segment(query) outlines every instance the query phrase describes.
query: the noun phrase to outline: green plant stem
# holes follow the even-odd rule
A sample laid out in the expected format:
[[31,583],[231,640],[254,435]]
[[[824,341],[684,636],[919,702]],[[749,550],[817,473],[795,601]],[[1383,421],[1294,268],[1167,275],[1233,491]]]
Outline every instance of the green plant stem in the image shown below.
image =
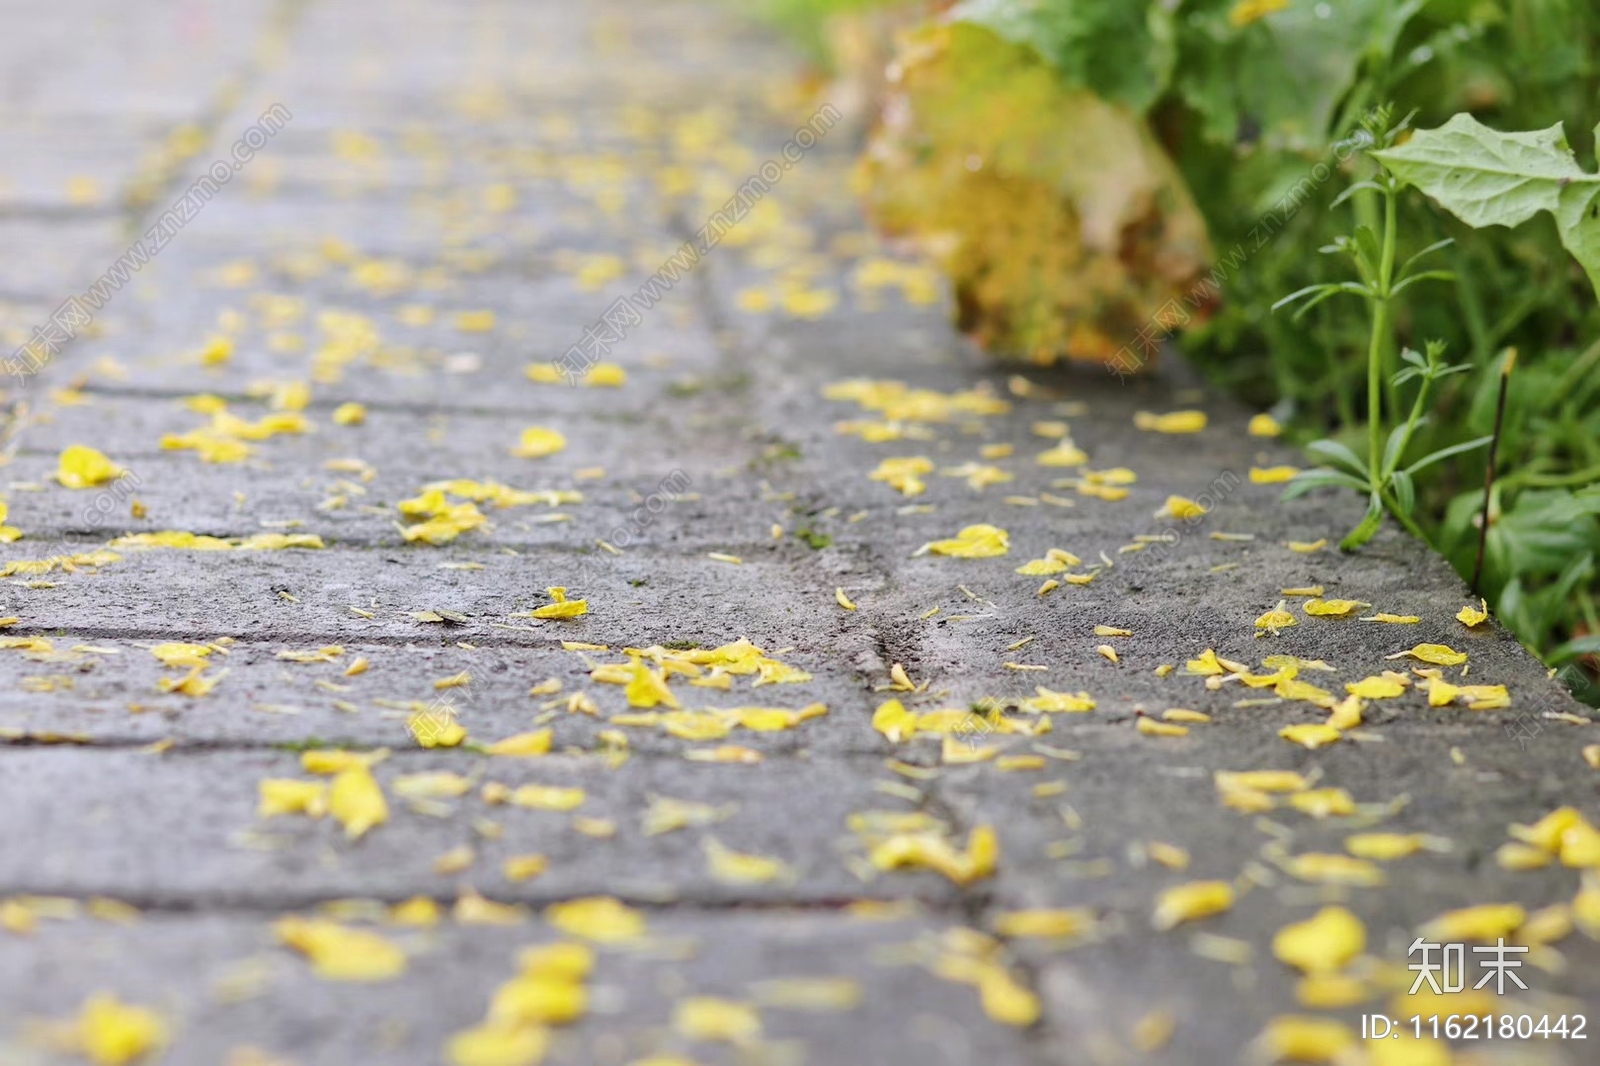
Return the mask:
[[1386,490],[1381,495],[1386,507],[1409,533],[1425,544],[1429,545],[1430,541],[1425,532],[1415,520],[1401,510],[1396,499],[1392,493]]
[[1393,188],[1385,189],[1384,220],[1382,255],[1373,303],[1372,330],[1368,354],[1369,482],[1374,493],[1381,491],[1384,481],[1381,470],[1382,434],[1382,404],[1384,359],[1384,347],[1390,328],[1390,305],[1396,242],[1396,196]]
[[1378,491],[1382,484],[1380,468],[1382,448],[1381,404],[1382,378],[1381,342],[1384,331],[1388,328],[1388,303],[1385,298],[1374,299],[1372,329],[1368,355],[1368,418],[1369,440],[1369,480],[1372,490]]

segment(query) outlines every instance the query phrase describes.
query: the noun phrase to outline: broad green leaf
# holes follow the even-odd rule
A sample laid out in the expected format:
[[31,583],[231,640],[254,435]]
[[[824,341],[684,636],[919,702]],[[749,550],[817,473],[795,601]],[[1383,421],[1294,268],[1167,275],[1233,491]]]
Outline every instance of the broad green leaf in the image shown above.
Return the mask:
[[1261,141],[1268,148],[1296,151],[1324,151],[1330,138],[1348,131],[1333,129],[1340,108],[1367,57],[1389,57],[1403,28],[1424,5],[1422,0],[1344,0],[1334,5],[1299,0],[1248,24],[1235,27],[1228,17],[1233,4],[1185,4],[1180,21],[1178,62],[1173,78],[1175,88],[1202,117],[1204,135],[1213,142],[1234,145],[1245,119],[1259,128]]
[[998,0],[966,0],[950,11],[950,18],[982,25],[1009,41],[1031,47],[1050,63],[1070,87],[1091,89],[1102,97],[1144,111],[1166,89],[1175,57],[1173,17],[1169,5],[1158,0]]
[[1600,654],[1600,635],[1591,634],[1571,640],[1553,649],[1549,654],[1547,660],[1551,665],[1557,665],[1585,655]]
[[1495,225],[1514,227],[1545,211],[1554,216],[1562,243],[1584,267],[1596,291],[1600,293],[1600,176],[1581,169],[1569,145],[1561,122],[1544,130],[1510,133],[1493,130],[1466,113],[1456,115],[1436,130],[1416,132],[1404,145],[1374,153],[1396,176],[1419,189],[1475,229]]

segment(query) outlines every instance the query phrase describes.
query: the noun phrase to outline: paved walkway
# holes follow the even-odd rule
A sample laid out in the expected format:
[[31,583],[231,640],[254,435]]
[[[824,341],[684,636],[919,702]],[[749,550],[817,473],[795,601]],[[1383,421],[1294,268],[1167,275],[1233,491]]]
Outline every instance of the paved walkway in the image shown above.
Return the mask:
[[[1571,804],[1600,823],[1585,716],[1501,630],[1456,621],[1467,593],[1443,563],[1389,531],[1358,557],[1286,547],[1338,538],[1356,514],[1342,497],[1282,504],[1248,473],[1296,458],[1246,429],[1249,414],[1183,380],[996,371],[951,333],[931,275],[876,248],[846,191],[853,132],[807,121],[783,44],[719,5],[331,0],[135,9],[101,0],[38,4],[0,6],[0,328],[10,352],[145,234],[152,257],[14,396],[2,615],[15,616],[0,650],[0,1064],[117,1061],[162,1034],[172,1064],[411,1064],[572,1063],[1232,1063],[1283,1015],[1336,1020],[1485,1010],[1600,1018],[1600,947],[1577,932],[1550,946],[1581,879],[1543,845],[1496,861],[1509,827]],[[1422,924],[1448,910],[1513,902],[1478,931],[1536,944],[1522,991],[1495,1005],[1405,1001],[1407,949]],[[1439,681],[1507,686],[1509,708],[1430,707],[1418,673],[1335,732],[1316,692],[1423,663],[1393,656],[1423,642],[1467,653]],[[1456,1062],[1591,1062],[1590,1042],[1460,1042]],[[668,285],[656,273],[766,162],[770,185],[704,233],[718,244]],[[1333,905],[1358,916],[1365,948],[1331,917],[1282,951],[1326,975],[1308,984],[1274,954],[1274,934]],[[576,344],[624,331],[582,387],[536,380]],[[57,482],[65,449],[93,447],[126,473],[79,490]],[[1198,434],[1154,433],[1139,412],[1206,412]],[[1346,618],[1304,614],[1307,586],[1362,604]],[[1208,649],[1272,679],[1198,675]],[[1374,1045],[1383,1062],[1445,1062],[1408,1042]],[[1215,773],[1294,770],[1275,793]],[[1172,496],[1210,506],[1205,518],[1152,517]],[[584,949],[518,960],[522,948],[559,942]],[[1282,599],[1297,625],[1256,629]],[[188,191],[216,160],[225,185]],[[1358,621],[1376,611],[1420,618],[1413,625]]]

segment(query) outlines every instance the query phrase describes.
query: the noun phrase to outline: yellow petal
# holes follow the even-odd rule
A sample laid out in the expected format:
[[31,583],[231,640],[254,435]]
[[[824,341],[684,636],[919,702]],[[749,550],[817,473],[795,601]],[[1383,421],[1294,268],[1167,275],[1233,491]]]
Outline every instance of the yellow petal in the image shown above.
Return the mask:
[[570,811],[582,805],[587,798],[583,788],[539,785],[530,784],[518,787],[509,794],[507,801],[516,806],[530,809],[552,811]]
[[1183,922],[1202,919],[1228,910],[1233,904],[1235,896],[1232,885],[1225,881],[1197,881],[1167,888],[1160,894],[1152,919],[1152,926],[1158,930],[1170,929]]
[[558,431],[545,427],[529,427],[523,431],[518,445],[511,449],[511,455],[526,458],[542,458],[558,453],[566,448],[566,438]]
[[751,1004],[721,998],[700,996],[684,999],[676,1005],[672,1024],[679,1034],[691,1040],[717,1041],[741,1044],[753,1042],[762,1034],[762,1024],[758,1010]]
[[1419,834],[1383,833],[1360,833],[1346,837],[1345,847],[1350,854],[1363,858],[1381,861],[1389,861],[1409,856],[1422,848],[1425,838]]
[[1280,436],[1283,427],[1268,413],[1259,413],[1251,418],[1247,427],[1247,431],[1250,436],[1270,438]]
[[545,1058],[548,1042],[547,1030],[537,1026],[486,1023],[454,1034],[445,1049],[451,1066],[536,1066]]
[[931,542],[924,546],[924,550],[939,555],[960,558],[986,558],[1002,556],[1009,552],[1009,534],[1004,530],[988,524],[975,524],[962,529],[955,538]]
[[1345,616],[1360,608],[1371,607],[1370,603],[1345,599],[1325,600],[1318,598],[1314,598],[1303,604],[1303,609],[1307,615],[1322,616]]
[[791,874],[789,867],[779,859],[737,852],[729,849],[713,838],[707,837],[703,842],[711,876],[718,881],[734,884],[763,883],[789,878]]
[[1249,480],[1254,484],[1276,484],[1290,481],[1300,473],[1300,469],[1294,466],[1283,465],[1267,468],[1251,467],[1249,471]]
[[89,997],[83,1007],[76,1025],[84,1053],[99,1066],[123,1066],[160,1049],[168,1040],[168,1027],[160,1016],[145,1008],[124,1004],[112,995],[100,994]]
[[71,445],[62,451],[58,459],[57,481],[66,488],[79,489],[94,487],[116,479],[125,472],[102,453],[95,449],[82,445]]
[[610,897],[587,897],[550,905],[544,912],[545,920],[563,933],[598,943],[623,943],[640,939],[646,934],[646,922],[643,914]]
[[1043,909],[1003,912],[995,918],[995,931],[999,936],[1011,938],[1062,938],[1080,935],[1095,928],[1097,923],[1093,910],[1086,908],[1065,908],[1061,909]]
[[1295,877],[1309,882],[1358,886],[1375,886],[1383,884],[1386,879],[1381,869],[1368,860],[1336,853],[1306,853],[1289,859],[1284,864],[1285,870]]
[[1158,415],[1141,411],[1134,415],[1134,424],[1138,429],[1168,434],[1186,434],[1199,432],[1207,426],[1207,417],[1204,412],[1196,410],[1185,410]]
[[406,956],[402,950],[384,938],[366,931],[351,929],[334,922],[290,916],[276,922],[273,929],[281,942],[307,956],[316,974],[329,981],[373,982],[391,980],[406,970]]
[[1468,661],[1467,654],[1455,651],[1446,645],[1422,643],[1404,652],[1385,657],[1389,659],[1409,657],[1435,665],[1446,666],[1462,665]]
[[305,814],[313,818],[320,818],[328,811],[328,786],[325,782],[293,779],[263,779],[258,784],[259,795],[258,816],[264,818],[290,814]]
[[1339,730],[1325,723],[1291,725],[1279,730],[1279,737],[1312,750],[1337,741],[1343,736]]
[[361,764],[347,768],[336,775],[330,788],[328,805],[330,813],[344,826],[347,837],[357,839],[372,828],[387,821],[388,809],[382,790],[366,766]]
[[1526,911],[1519,904],[1487,904],[1450,911],[1424,924],[1420,930],[1423,935],[1442,942],[1476,941],[1492,943],[1503,937],[1509,937],[1526,919]]
[[1353,683],[1347,683],[1345,687],[1347,692],[1362,699],[1380,699],[1397,697],[1404,694],[1406,687],[1394,679],[1381,676],[1372,676]]
[[1339,788],[1327,788],[1301,792],[1291,795],[1289,801],[1291,806],[1315,818],[1319,819],[1331,816],[1343,816],[1355,813],[1356,807],[1352,798],[1346,790]]
[[1331,1019],[1303,1016],[1286,1015],[1273,1018],[1257,1041],[1265,1053],[1263,1057],[1266,1061],[1317,1064],[1333,1063],[1354,1049],[1359,1041],[1357,1035],[1347,1024]]
[[1480,605],[1476,607],[1469,605],[1465,606],[1458,611],[1455,617],[1465,625],[1469,627],[1475,627],[1488,619],[1489,615],[1487,611],[1486,601],[1480,601]]
[[1360,919],[1341,906],[1325,907],[1310,919],[1281,928],[1273,938],[1273,953],[1279,960],[1309,974],[1338,971],[1362,953],[1366,945],[1366,931]]
[[507,737],[488,746],[487,754],[499,756],[530,757],[544,756],[551,750],[553,739],[552,730],[548,727]]

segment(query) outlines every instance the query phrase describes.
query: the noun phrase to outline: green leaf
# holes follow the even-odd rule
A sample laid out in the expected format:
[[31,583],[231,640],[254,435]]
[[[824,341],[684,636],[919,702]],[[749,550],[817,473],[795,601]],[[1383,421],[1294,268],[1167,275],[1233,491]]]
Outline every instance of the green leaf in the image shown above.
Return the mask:
[[1551,650],[1546,661],[1551,665],[1558,665],[1585,655],[1600,654],[1600,635],[1592,634],[1571,640]]
[[1383,504],[1379,494],[1373,492],[1369,498],[1369,506],[1363,521],[1340,542],[1340,549],[1347,552],[1354,551],[1368,543],[1381,527],[1383,515]]
[[965,0],[949,12],[949,18],[981,25],[1009,41],[1031,47],[1050,63],[1069,86],[1091,89],[1099,95],[1142,112],[1160,96],[1169,82],[1176,54],[1171,6],[1156,0],[1072,0],[1068,2],[1041,3],[1036,0]]
[[1409,474],[1413,474],[1444,459],[1485,446],[1494,438],[1490,435],[1477,438],[1433,452],[1407,467],[1404,471]]
[[1291,500],[1317,488],[1337,486],[1351,488],[1364,493],[1369,490],[1369,484],[1364,480],[1343,472],[1323,467],[1300,472],[1290,481],[1281,494],[1280,500],[1285,501]]
[[1414,512],[1416,504],[1416,493],[1414,481],[1406,471],[1395,471],[1391,477],[1391,484],[1394,490],[1395,500],[1401,513],[1408,517]]
[[1545,130],[1506,133],[1491,129],[1465,113],[1456,115],[1436,130],[1417,132],[1406,144],[1373,153],[1395,176],[1416,187],[1475,229],[1493,225],[1516,227],[1541,212],[1553,214],[1562,243],[1582,264],[1596,290],[1600,293],[1600,176],[1583,170],[1569,147],[1561,122]]
[[[1342,466],[1364,479],[1368,474],[1366,466],[1352,449],[1340,442],[1329,439],[1322,439],[1309,443],[1305,449],[1308,454],[1322,461],[1338,466]],[[1363,488],[1367,487],[1363,481]]]
[[[1328,137],[1346,132],[1332,130],[1340,108],[1369,56],[1383,61],[1392,54],[1401,32],[1423,5],[1423,0],[1343,0],[1334,6],[1297,1],[1240,28],[1231,24],[1228,15],[1233,4],[1210,4],[1210,10],[1191,10],[1200,4],[1183,4],[1178,61],[1172,84],[1203,120],[1203,135],[1212,142],[1234,145],[1245,117],[1258,127],[1265,147],[1295,151],[1325,151]],[[1083,0],[1065,0],[1060,6],[1078,6]]]

